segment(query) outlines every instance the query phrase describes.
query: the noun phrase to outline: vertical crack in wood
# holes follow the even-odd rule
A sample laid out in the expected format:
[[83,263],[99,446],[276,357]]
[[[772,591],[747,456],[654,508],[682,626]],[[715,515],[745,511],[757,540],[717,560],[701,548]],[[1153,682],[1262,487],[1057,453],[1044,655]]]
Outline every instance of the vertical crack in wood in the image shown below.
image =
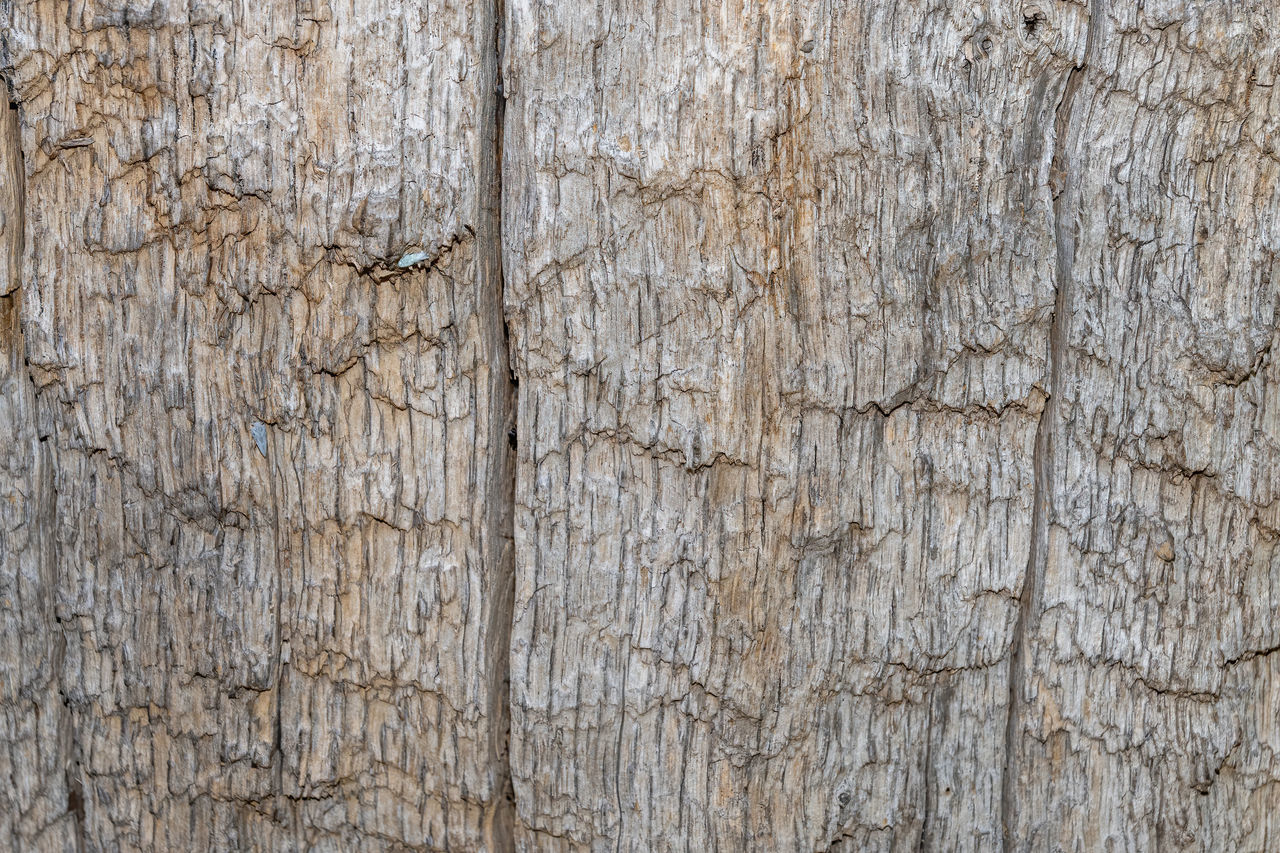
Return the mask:
[[1095,27],[1103,19],[1098,0],[1088,0],[1089,17],[1081,61],[1068,72],[1054,116],[1054,137],[1050,171],[1055,249],[1055,299],[1048,344],[1047,371],[1047,398],[1038,422],[1034,445],[1034,475],[1032,521],[1027,565],[1010,647],[1005,735],[1005,760],[1001,784],[1000,811],[1003,848],[1007,852],[1021,846],[1017,843],[1016,796],[1028,639],[1031,623],[1039,618],[1048,553],[1049,502],[1056,447],[1054,430],[1062,400],[1063,375],[1072,306],[1079,177],[1068,160],[1077,94],[1095,44]]
[[487,432],[488,474],[486,493],[489,497],[482,540],[484,571],[488,574],[490,595],[487,614],[486,649],[490,773],[492,798],[484,830],[487,848],[492,851],[514,850],[515,805],[510,762],[510,646],[515,594],[514,531],[515,481],[515,445],[508,437],[514,434],[516,382],[512,370],[504,302],[502,214],[503,192],[502,180],[505,95],[502,78],[505,8],[502,0],[493,0],[484,11],[491,18],[482,24],[483,125],[480,133],[479,208],[477,231],[479,309],[483,331],[490,389]]

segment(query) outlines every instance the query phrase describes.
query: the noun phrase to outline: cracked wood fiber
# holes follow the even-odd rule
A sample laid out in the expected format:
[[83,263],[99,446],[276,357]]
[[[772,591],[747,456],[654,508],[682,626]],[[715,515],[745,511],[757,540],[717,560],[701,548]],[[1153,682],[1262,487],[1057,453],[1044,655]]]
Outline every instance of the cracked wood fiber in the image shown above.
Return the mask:
[[518,837],[525,849],[1176,849],[1265,850],[1280,846],[1280,694],[1277,689],[1280,474],[1280,379],[1269,351],[1277,332],[1277,8],[1275,4],[993,2],[512,3],[507,53],[504,230],[508,313],[519,385],[512,759]]
[[[511,595],[509,379],[497,286],[494,10],[465,2],[7,2],[6,50],[20,136],[6,125],[6,175],[19,145],[25,168],[25,252],[13,255],[15,210],[5,209],[6,258],[19,286],[6,303],[6,422],[19,438],[5,450],[4,715],[0,837],[21,849],[473,849],[504,846],[507,618],[493,613]],[[428,259],[402,270],[399,259],[417,251]]]
[[233,0],[0,0],[0,54],[9,102],[0,127],[0,713],[0,846],[21,850],[1273,850],[1280,846],[1280,374],[1272,350],[1280,328],[1280,9],[1270,0],[986,0]]

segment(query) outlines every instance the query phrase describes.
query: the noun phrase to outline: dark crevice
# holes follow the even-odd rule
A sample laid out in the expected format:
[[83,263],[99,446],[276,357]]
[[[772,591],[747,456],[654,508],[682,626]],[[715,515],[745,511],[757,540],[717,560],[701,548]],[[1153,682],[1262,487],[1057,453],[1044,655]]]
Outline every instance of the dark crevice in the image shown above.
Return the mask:
[[1056,442],[1055,429],[1059,420],[1064,387],[1063,377],[1072,307],[1077,213],[1080,203],[1076,165],[1069,160],[1077,99],[1095,40],[1095,28],[1101,18],[1100,0],[1090,0],[1088,29],[1080,62],[1068,72],[1054,116],[1054,145],[1049,174],[1056,254],[1054,306],[1050,329],[1047,358],[1047,397],[1036,431],[1033,455],[1034,480],[1030,545],[1023,586],[1013,628],[1009,658],[1007,711],[1004,739],[1005,761],[1001,786],[1000,811],[1004,851],[1028,846],[1017,836],[1017,794],[1029,636],[1041,614],[1043,586],[1048,556],[1052,479],[1055,469]]
[[483,563],[490,593],[487,617],[486,643],[491,801],[484,829],[487,850],[514,851],[515,801],[510,762],[511,713],[510,708],[510,646],[515,594],[514,523],[517,433],[516,418],[516,384],[510,356],[510,335],[504,304],[502,212],[503,194],[502,177],[505,98],[502,76],[505,13],[504,0],[493,0],[487,11],[491,18],[483,29],[483,116],[479,175],[479,217],[477,225],[479,310],[482,324],[490,384],[488,423],[488,465],[486,521],[482,537]]

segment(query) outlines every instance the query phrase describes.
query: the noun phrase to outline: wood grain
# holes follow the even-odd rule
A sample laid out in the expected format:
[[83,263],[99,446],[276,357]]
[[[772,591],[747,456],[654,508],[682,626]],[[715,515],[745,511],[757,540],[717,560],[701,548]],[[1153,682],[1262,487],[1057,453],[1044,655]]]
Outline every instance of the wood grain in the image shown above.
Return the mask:
[[492,620],[510,585],[509,387],[497,277],[494,23],[491,9],[469,3],[278,2],[12,4],[8,44],[26,174],[25,247],[20,269],[21,352],[31,375],[15,415],[40,438],[54,497],[36,525],[41,549],[19,557],[38,566],[43,615],[15,602],[25,642],[58,644],[48,662],[19,663],[37,705],[57,712],[39,724],[63,738],[18,736],[13,774],[21,783],[8,834],[19,847],[64,848],[74,836],[85,849],[479,849],[503,834],[506,620]]
[[1210,5],[1186,0],[866,0],[234,0],[0,0],[0,61],[11,102],[0,124],[0,473],[0,844],[23,850],[1273,850],[1280,839],[1280,371],[1272,354],[1279,330],[1280,8],[1265,0]]

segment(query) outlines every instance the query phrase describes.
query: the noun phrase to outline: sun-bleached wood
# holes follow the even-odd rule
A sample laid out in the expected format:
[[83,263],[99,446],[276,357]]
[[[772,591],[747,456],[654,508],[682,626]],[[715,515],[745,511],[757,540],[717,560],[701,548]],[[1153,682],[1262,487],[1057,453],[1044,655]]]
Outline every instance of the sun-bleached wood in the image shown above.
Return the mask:
[[1280,841],[1280,335],[1280,7],[1268,0],[1213,4],[1182,0],[258,0],[9,0],[0,55],[11,104],[0,125],[0,506],[0,846],[37,850],[1273,850]]
[[18,433],[3,474],[18,503],[6,518],[4,684],[7,760],[0,789],[3,837],[22,849],[472,849],[504,846],[507,616],[510,583],[510,391],[498,289],[496,29],[491,6],[450,2],[254,0],[250,2],[49,2],[5,4],[7,61],[20,126],[17,140],[6,128],[6,172],[25,160],[25,253],[12,255],[13,213],[6,209],[6,264],[20,266],[6,313],[7,386],[18,390],[4,414]]
[[539,3],[510,4],[504,215],[508,311],[519,387],[512,758],[519,841],[524,849],[1081,849],[1270,849],[1279,843],[1277,655],[1278,379],[1270,352],[1277,333],[1277,7],[1273,4],[990,2]]

